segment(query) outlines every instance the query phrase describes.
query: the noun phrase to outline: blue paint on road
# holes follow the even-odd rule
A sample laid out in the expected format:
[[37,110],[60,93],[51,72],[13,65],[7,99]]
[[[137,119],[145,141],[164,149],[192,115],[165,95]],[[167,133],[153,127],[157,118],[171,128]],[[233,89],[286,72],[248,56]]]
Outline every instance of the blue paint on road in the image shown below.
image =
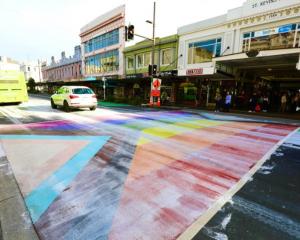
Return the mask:
[[87,140],[91,142],[88,145],[73,157],[47,179],[43,182],[25,198],[26,204],[30,212],[31,217],[34,223],[35,223],[51,204],[59,195],[72,181],[78,174],[87,164],[92,157],[98,152],[109,139],[111,137],[105,136],[50,136],[42,135],[44,136],[34,135],[0,135],[0,139],[18,139],[30,140],[66,140],[70,141],[83,140]]

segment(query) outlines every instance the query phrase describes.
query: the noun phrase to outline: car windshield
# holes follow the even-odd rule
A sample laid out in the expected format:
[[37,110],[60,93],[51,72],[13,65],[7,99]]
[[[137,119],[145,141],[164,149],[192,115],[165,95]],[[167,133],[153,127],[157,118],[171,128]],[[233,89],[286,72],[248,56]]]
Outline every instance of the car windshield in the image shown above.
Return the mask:
[[93,94],[93,91],[91,89],[87,88],[77,88],[72,90],[73,92],[73,94]]

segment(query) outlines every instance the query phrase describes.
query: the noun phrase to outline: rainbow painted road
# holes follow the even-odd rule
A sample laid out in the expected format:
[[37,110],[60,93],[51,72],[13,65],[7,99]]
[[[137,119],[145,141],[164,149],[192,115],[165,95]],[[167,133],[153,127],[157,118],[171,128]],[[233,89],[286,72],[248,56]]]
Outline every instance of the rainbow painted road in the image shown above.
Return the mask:
[[[57,111],[45,113],[49,120],[49,115],[54,116],[51,121],[42,120],[43,114],[39,115],[39,120],[26,123],[0,125],[0,139],[19,185],[34,224],[40,238],[53,240],[64,239],[68,240],[111,239],[177,239],[231,189],[275,146],[298,127],[293,125],[269,123],[229,116],[225,118],[212,114],[201,115],[182,111],[114,111],[106,109],[97,109],[96,113],[85,111],[69,113],[61,113]],[[38,109],[29,107],[26,109],[27,117],[37,116]],[[21,114],[26,107],[6,109]]]

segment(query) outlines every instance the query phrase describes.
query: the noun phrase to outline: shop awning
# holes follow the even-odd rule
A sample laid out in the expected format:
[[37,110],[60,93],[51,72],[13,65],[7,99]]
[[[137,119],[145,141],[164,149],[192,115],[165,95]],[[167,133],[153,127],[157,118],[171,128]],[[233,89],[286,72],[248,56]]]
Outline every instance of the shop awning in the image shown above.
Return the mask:
[[300,52],[300,48],[294,48],[292,49],[283,49],[263,51],[258,52],[257,56],[249,57],[246,53],[242,53],[224,56],[216,58],[213,60],[216,64],[217,68],[225,72],[235,74],[238,72],[246,72],[266,80],[279,81],[300,81],[300,71],[296,67],[299,60]]

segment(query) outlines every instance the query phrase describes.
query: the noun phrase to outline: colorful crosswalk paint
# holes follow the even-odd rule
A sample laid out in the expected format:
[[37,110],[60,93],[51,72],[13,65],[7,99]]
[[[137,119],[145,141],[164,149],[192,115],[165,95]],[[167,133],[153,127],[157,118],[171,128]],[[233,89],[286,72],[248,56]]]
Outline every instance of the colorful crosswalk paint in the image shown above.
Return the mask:
[[[152,112],[120,113],[108,112],[88,118],[88,123],[78,121],[66,120],[32,123],[8,129],[0,138],[7,152],[33,221],[41,239],[127,239],[176,239],[230,189],[267,153],[279,142],[297,128],[296,126],[263,122],[244,122],[237,118],[225,118],[207,119],[210,115],[201,116],[181,111],[170,111],[168,112]],[[22,168],[14,167],[18,161],[22,161],[22,153],[26,148],[26,141],[38,147],[31,153],[23,154],[32,170],[32,176],[26,164],[21,164]],[[14,132],[24,131],[25,127],[32,135],[15,135]],[[15,149],[15,144],[23,143],[24,147],[15,152],[9,149]],[[45,156],[40,161],[36,156]]]

